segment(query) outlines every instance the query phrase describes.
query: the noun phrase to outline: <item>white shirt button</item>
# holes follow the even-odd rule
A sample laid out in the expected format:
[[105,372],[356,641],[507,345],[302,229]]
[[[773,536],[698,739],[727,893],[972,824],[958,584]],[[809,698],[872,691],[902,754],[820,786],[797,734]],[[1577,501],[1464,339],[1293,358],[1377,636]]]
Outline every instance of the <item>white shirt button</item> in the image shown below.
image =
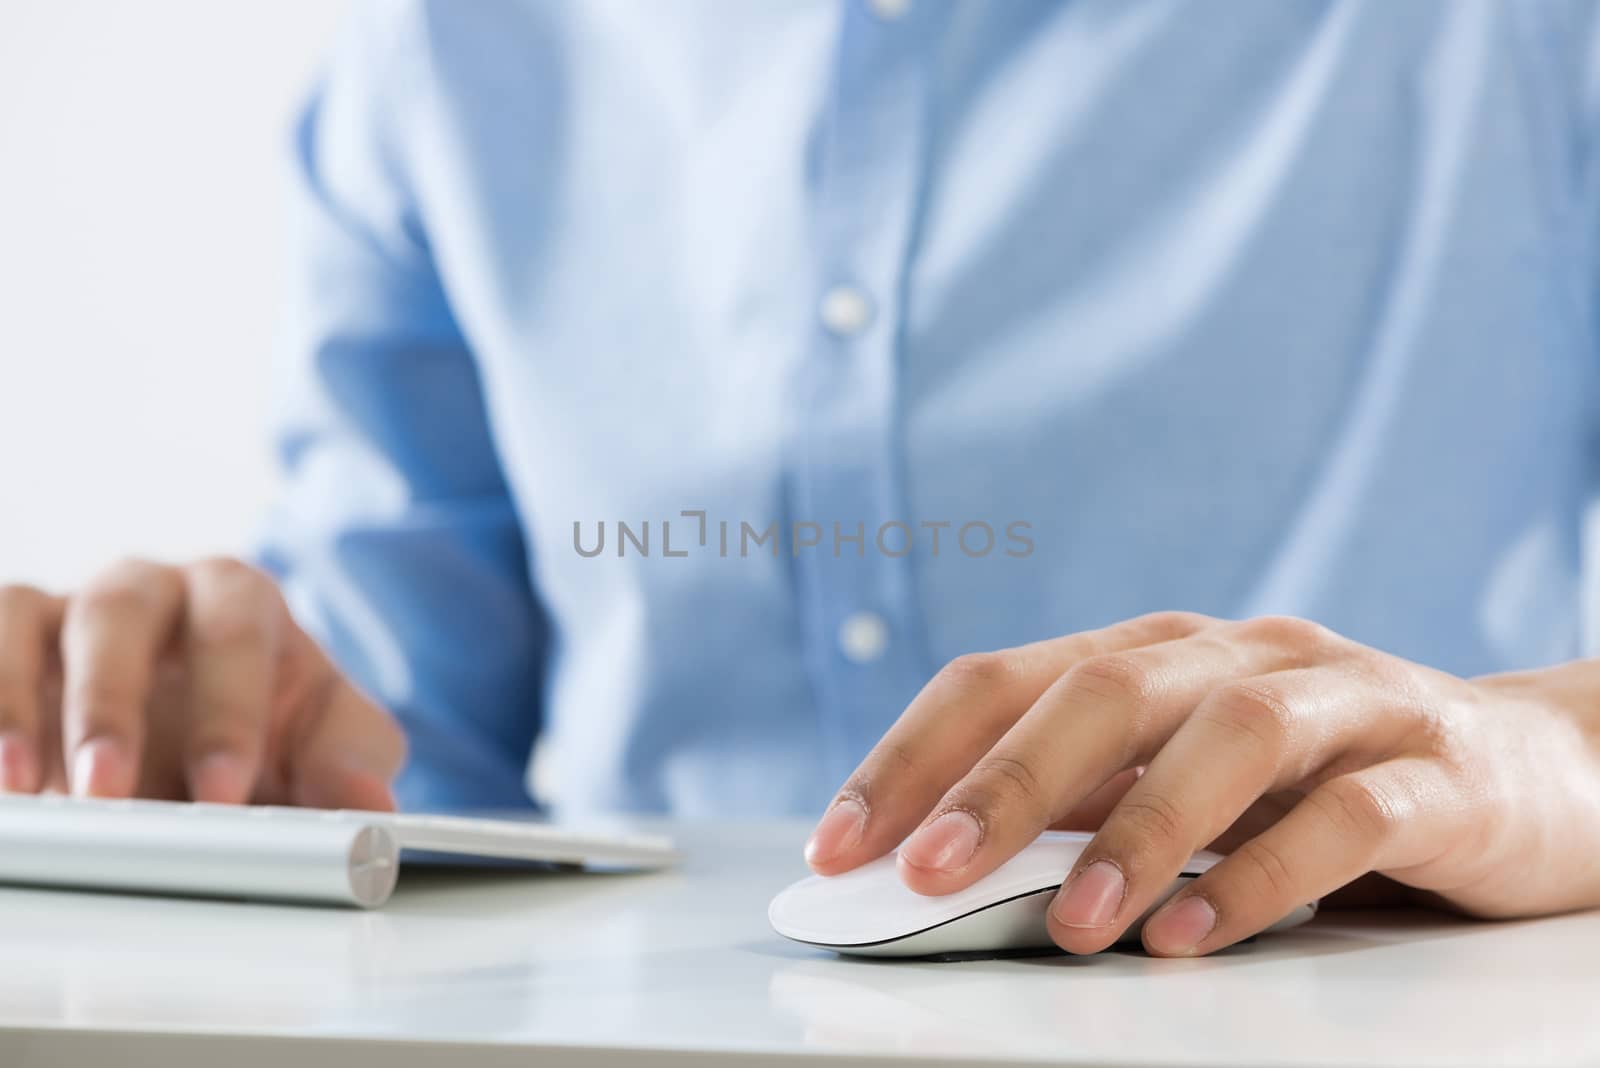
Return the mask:
[[862,611],[851,614],[841,624],[838,635],[840,649],[846,658],[857,664],[866,664],[877,660],[885,653],[889,640],[889,626],[882,616],[870,611]]
[[841,285],[829,289],[822,298],[819,311],[822,322],[830,331],[842,337],[857,335],[871,323],[873,316],[873,306],[868,297],[855,287]]
[[886,21],[892,21],[900,18],[907,14],[911,6],[911,0],[868,0],[868,6],[877,17]]

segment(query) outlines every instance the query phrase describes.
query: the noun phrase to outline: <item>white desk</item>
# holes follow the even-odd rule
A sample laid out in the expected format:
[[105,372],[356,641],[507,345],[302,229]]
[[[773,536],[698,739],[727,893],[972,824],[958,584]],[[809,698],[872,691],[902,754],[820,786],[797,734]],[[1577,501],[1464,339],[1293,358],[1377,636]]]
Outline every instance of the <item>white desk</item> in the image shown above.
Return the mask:
[[690,861],[677,872],[640,876],[421,873],[405,877],[391,904],[378,913],[0,889],[0,1060],[5,1068],[107,1065],[172,1068],[203,1064],[278,1068],[533,1065],[792,1063],[864,1064],[913,1057],[967,1064],[1026,1059],[1117,1065],[1600,1064],[1600,913],[1507,925],[1479,925],[1440,918],[1325,913],[1309,927],[1201,961],[1161,961],[1130,953],[949,964],[852,961],[784,942],[767,929],[764,910],[772,893],[800,874],[801,825],[684,830]]

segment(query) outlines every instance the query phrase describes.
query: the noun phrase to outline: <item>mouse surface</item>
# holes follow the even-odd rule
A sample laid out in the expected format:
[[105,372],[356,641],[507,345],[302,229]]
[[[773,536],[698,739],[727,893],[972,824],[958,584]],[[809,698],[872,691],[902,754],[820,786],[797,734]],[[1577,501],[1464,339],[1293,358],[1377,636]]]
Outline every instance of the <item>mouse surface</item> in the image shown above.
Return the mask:
[[[793,940],[853,955],[880,956],[975,955],[1012,953],[1052,947],[1046,921],[1048,907],[1060,885],[1093,835],[1083,832],[1047,831],[1014,857],[964,891],[929,897],[908,889],[899,878],[893,853],[838,876],[806,878],[779,893],[769,906],[769,919],[776,932]],[[1119,942],[1138,942],[1144,921],[1168,897],[1223,858],[1203,850],[1193,856],[1181,874],[1121,936]],[[1302,924],[1316,913],[1314,902],[1296,910],[1268,930],[1278,930]]]

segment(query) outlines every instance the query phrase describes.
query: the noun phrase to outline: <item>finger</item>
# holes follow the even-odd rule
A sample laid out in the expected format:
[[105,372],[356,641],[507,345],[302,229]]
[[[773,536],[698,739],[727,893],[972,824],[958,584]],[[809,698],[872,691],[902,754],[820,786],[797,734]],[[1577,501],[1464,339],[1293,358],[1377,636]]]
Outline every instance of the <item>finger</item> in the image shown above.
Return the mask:
[[1266,929],[1296,908],[1326,896],[1372,870],[1405,868],[1426,862],[1439,852],[1441,842],[1452,840],[1470,814],[1461,806],[1423,804],[1448,789],[1440,763],[1408,756],[1329,780],[1314,790],[1275,825],[1249,841],[1187,887],[1155,913],[1144,927],[1143,938],[1148,951],[1161,956],[1186,956],[1206,954]]
[[342,677],[309,638],[297,631],[289,640],[300,647],[298,654],[316,663],[310,686],[311,699],[303,701],[294,717],[284,756],[282,774],[292,803],[308,807],[394,810],[392,784],[407,755],[404,734],[391,716]]
[[1120,772],[1078,804],[1072,811],[1052,824],[1053,829],[1084,831],[1098,830],[1118,804],[1144,772],[1145,768],[1141,766]]
[[1159,613],[1090,631],[994,653],[968,655],[954,660],[928,683],[839,791],[807,844],[806,861],[821,874],[837,874],[881,855],[898,845],[931,807],[1065,670],[1085,659],[1191,634],[1215,622],[1189,613]]
[[137,786],[145,724],[146,706],[158,660],[174,636],[183,605],[183,581],[177,569],[132,560],[111,568],[68,602],[60,636],[64,681],[62,717],[63,752],[73,793],[120,798],[131,794]]
[[993,870],[1119,771],[1149,761],[1209,692],[1234,679],[1298,666],[1325,655],[1324,631],[1296,621],[1257,621],[1213,627],[1179,639],[1085,660],[1066,672],[935,807],[932,814],[900,850],[900,874],[908,886],[921,893],[938,894],[956,891]]
[[222,803],[245,803],[252,796],[261,768],[282,635],[289,617],[275,583],[264,574],[235,559],[201,561],[186,568],[187,606],[184,631],[186,680],[184,762],[191,799]]
[[30,587],[12,586],[0,588],[0,792],[36,792],[41,788],[43,773],[40,739],[40,699],[47,649],[55,642],[60,622],[62,601]]
[[1364,766],[1396,754],[1416,724],[1409,695],[1370,673],[1358,676],[1340,667],[1321,667],[1270,674],[1224,685],[1209,694],[1154,758],[1144,776],[1117,805],[1079,859],[1050,910],[1052,933],[1060,945],[1073,952],[1095,952],[1108,946],[1170,886],[1194,852],[1219,837],[1265,794],[1303,784],[1337,761]]

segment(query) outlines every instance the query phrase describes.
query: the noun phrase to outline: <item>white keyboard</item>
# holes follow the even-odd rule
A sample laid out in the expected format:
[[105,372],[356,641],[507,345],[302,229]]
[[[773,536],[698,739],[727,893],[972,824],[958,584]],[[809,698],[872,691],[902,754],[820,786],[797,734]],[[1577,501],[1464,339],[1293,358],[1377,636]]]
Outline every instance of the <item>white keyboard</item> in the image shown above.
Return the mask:
[[584,832],[537,823],[460,817],[139,800],[94,800],[51,795],[0,795],[0,882],[35,885],[376,907],[385,903],[394,888],[403,850],[468,858],[496,858],[604,867],[660,868],[679,859],[670,839],[657,835]]

